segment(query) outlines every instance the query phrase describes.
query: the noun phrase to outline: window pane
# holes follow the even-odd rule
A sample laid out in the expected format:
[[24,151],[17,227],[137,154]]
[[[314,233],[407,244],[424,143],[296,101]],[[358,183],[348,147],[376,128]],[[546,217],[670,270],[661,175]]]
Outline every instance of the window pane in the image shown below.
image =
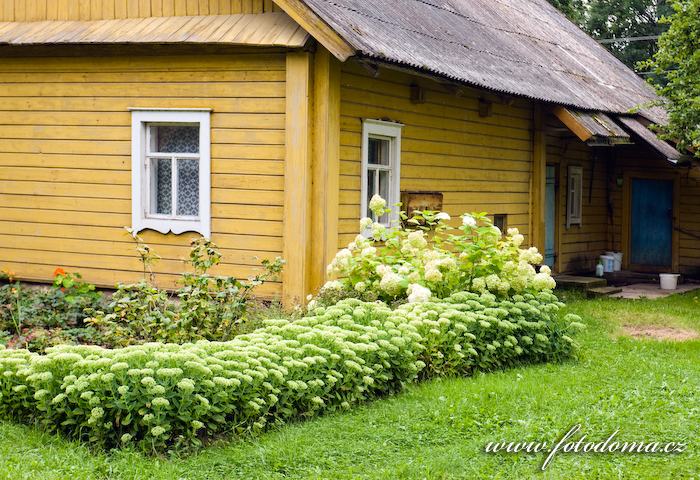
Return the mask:
[[365,213],[366,216],[374,219],[374,216],[369,208],[369,204],[371,199],[375,193],[375,176],[376,172],[373,170],[368,170],[367,175],[367,190],[366,188],[367,194],[367,210]]
[[177,216],[199,216],[199,161],[192,159],[179,159],[177,162],[178,173],[177,182]]
[[151,184],[153,191],[151,197],[150,214],[164,214],[169,215],[172,211],[172,163],[170,159],[151,159],[151,171],[152,179]]
[[[388,207],[392,207],[390,204],[392,200],[389,196],[389,171],[378,171],[377,173],[379,176],[379,195],[388,202]],[[379,220],[380,222],[385,224],[389,222],[388,214],[384,214]]]
[[151,132],[154,143],[154,151],[161,153],[199,153],[199,126],[184,126],[153,126]]
[[368,138],[368,163],[373,164],[389,166],[390,164],[390,142],[389,140],[374,138]]

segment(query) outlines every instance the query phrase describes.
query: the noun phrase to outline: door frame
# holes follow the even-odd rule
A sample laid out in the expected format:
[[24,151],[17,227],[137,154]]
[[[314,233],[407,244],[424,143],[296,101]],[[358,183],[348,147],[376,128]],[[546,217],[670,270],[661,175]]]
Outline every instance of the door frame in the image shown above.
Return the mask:
[[[555,205],[554,220],[554,263],[551,268],[553,273],[560,273],[561,240],[560,236],[561,208],[560,188],[561,182],[560,173],[562,169],[560,167],[560,162],[547,162],[545,165],[545,181],[546,179],[546,169],[550,166],[554,168],[554,201]],[[546,210],[547,206],[545,201],[544,208],[543,217],[546,218]],[[544,258],[546,247],[546,240],[543,246],[545,251],[541,252]],[[546,231],[546,224],[545,226],[545,233]]]
[[[631,169],[623,172],[623,201],[622,224],[622,245],[624,254],[623,261],[623,268],[636,271],[658,273],[679,272],[679,230],[680,224],[679,214],[680,196],[680,177],[678,173],[672,172],[640,170]],[[637,265],[631,263],[631,244],[632,214],[631,210],[632,204],[632,179],[644,179],[673,181],[673,191],[672,238],[671,242],[672,254],[671,268],[666,268],[655,266]]]

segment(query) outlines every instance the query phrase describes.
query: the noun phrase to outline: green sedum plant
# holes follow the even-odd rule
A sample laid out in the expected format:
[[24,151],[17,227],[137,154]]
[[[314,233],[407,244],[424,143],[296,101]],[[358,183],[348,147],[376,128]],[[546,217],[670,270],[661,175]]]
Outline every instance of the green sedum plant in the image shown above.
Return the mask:
[[462,374],[507,367],[518,363],[561,359],[570,356],[576,346],[569,333],[579,327],[574,316],[559,317],[557,313],[562,304],[548,292],[515,296],[511,302],[502,302],[489,293],[462,292],[440,301],[406,304],[392,311],[385,303],[346,299],[330,307],[314,307],[306,316],[295,321],[269,320],[262,328],[228,342],[200,342],[181,345],[153,343],[113,350],[88,346],[60,346],[49,349],[45,356],[22,350],[0,350],[0,417],[37,424],[43,428],[107,448],[131,444],[154,453],[198,447],[214,435],[254,432],[292,420],[348,408],[357,403],[398,391],[414,379],[442,375]]

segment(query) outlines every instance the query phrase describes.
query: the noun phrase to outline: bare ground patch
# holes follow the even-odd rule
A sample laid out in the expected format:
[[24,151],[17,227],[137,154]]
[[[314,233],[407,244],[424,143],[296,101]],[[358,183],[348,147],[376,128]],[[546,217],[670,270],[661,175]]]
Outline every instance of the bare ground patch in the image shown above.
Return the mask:
[[700,334],[693,330],[681,328],[653,325],[624,325],[622,328],[623,334],[635,338],[674,341],[683,341],[694,340],[700,338]]

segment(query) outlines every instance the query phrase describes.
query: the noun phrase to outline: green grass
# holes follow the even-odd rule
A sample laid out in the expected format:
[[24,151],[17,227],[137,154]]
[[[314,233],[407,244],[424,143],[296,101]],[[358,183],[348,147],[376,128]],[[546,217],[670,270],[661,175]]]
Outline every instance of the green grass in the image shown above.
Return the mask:
[[[622,478],[677,479],[700,478],[700,341],[668,342],[630,339],[619,334],[621,324],[658,324],[700,330],[700,303],[694,294],[652,301],[586,300],[573,296],[568,310],[580,314],[589,328],[578,337],[583,347],[578,360],[563,364],[531,366],[469,378],[445,379],[413,386],[404,394],[367,404],[348,413],[333,415],[269,432],[256,439],[222,442],[186,458],[149,458],[133,452],[100,453],[25,426],[0,423],[0,478],[22,479],[155,478],[161,479],[346,478],[588,478]],[[488,441],[556,440],[573,424],[581,423],[590,440],[601,441],[618,428],[620,441],[681,441],[689,443],[685,453],[669,455],[559,454],[544,474],[539,470],[544,454],[487,454],[482,451]]]

